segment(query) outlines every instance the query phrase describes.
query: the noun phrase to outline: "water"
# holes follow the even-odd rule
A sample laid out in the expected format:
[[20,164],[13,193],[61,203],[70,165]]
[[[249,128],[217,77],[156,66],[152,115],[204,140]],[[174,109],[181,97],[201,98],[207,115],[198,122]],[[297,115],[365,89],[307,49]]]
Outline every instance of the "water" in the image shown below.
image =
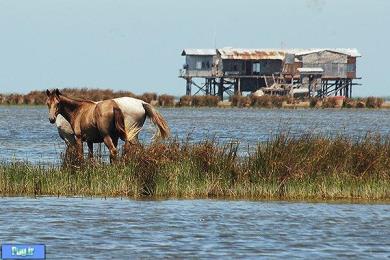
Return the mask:
[[[281,258],[330,259],[361,258],[365,259],[380,258],[390,258],[390,205],[268,202],[197,200],[136,201],[124,199],[38,198],[0,198],[0,243],[43,243],[47,245],[47,259],[96,259],[163,258]],[[252,147],[256,142],[266,140],[273,134],[288,130],[293,136],[308,133],[330,135],[346,135],[354,138],[363,136],[368,132],[376,132],[386,135],[390,135],[390,110],[284,110],[230,109],[159,109],[169,122],[174,135],[196,141],[209,137],[217,137],[220,141],[239,140],[243,146]],[[46,107],[0,107],[0,161],[25,160],[35,163],[56,163],[64,147],[55,127],[48,122]],[[148,142],[154,130],[149,122],[141,136],[142,142]]]
[[[362,137],[368,132],[376,132],[386,135],[390,134],[390,110],[329,110],[325,109],[313,110],[309,109],[299,110],[276,109],[272,110],[248,109],[221,109],[211,108],[189,109],[160,109],[159,110],[167,120],[172,130],[172,133],[181,139],[188,138],[194,141],[202,140],[208,137],[217,137],[221,142],[233,140],[238,140],[242,143],[241,148],[246,151],[248,146],[253,147],[257,141],[265,141],[272,135],[281,131],[289,131],[291,135],[299,135],[308,133],[330,135],[345,135],[353,137]],[[57,163],[61,152],[65,149],[63,142],[59,137],[55,126],[49,123],[47,117],[47,107],[12,107],[0,106],[0,160],[4,161],[19,160],[26,160],[37,163]],[[141,134],[142,142],[148,142],[155,130],[148,120]]]
[[199,257],[236,258],[250,257],[281,258],[332,259],[358,258],[369,259],[390,257],[390,207],[386,205],[267,202],[199,200],[138,201],[113,199],[48,198],[30,199],[26,198],[1,198],[0,203],[0,243],[43,243],[47,245],[47,259],[119,259],[164,257],[177,258]]

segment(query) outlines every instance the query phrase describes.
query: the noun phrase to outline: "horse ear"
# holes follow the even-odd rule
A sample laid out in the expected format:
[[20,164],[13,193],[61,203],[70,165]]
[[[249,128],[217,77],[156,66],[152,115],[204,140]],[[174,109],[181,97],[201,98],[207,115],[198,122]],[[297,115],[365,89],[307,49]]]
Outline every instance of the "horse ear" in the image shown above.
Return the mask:
[[55,94],[58,96],[61,95],[61,94],[58,88],[55,90]]
[[47,96],[50,96],[51,95],[50,90],[47,89],[46,92]]

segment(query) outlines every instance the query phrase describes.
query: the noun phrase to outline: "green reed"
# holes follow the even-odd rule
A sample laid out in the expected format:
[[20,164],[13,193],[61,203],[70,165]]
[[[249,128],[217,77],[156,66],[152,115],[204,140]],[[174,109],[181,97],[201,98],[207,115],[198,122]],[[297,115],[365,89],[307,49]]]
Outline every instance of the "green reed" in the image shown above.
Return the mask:
[[238,144],[220,144],[214,140],[207,140],[196,143],[174,140],[162,143],[156,143],[146,146],[134,146],[130,155],[121,157],[113,166],[103,162],[97,158],[93,161],[86,161],[78,164],[73,161],[66,161],[60,166],[39,166],[26,163],[0,163],[0,194],[4,196],[14,196],[18,195],[33,196],[47,195],[56,196],[100,196],[142,198],[218,198],[241,199],[314,199],[324,200],[345,199],[386,200],[390,199],[390,138],[377,135],[368,135],[357,140],[340,136],[335,138],[308,135],[296,138],[280,133],[266,142],[259,143],[254,151],[246,155],[238,155]]

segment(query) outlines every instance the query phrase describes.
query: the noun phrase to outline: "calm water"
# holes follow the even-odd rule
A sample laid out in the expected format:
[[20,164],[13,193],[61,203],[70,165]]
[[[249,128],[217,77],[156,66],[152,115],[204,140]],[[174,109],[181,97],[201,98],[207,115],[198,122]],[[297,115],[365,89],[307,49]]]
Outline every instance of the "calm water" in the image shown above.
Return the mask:
[[[288,131],[293,135],[300,135],[306,133],[333,135],[341,134],[356,137],[362,136],[368,132],[378,132],[386,135],[390,134],[390,110],[312,110],[308,109],[302,110],[288,110],[284,109],[276,110],[240,109],[213,109],[203,108],[201,109],[159,109],[166,118],[174,134],[181,138],[189,138],[193,140],[201,140],[207,137],[217,137],[221,142],[233,140],[238,140],[242,143],[241,147],[244,151],[248,145],[252,146],[258,141],[265,141],[273,134],[283,131]],[[0,160],[28,160],[33,162],[50,163],[57,162],[60,154],[64,149],[62,141],[59,137],[56,128],[47,121],[47,107],[12,107],[0,106]],[[147,143],[155,130],[148,120],[140,138]]]
[[390,257],[390,207],[385,205],[266,202],[196,200],[184,201],[171,200],[165,201],[138,201],[114,199],[42,198],[37,199],[17,198],[1,198],[0,203],[0,243],[42,243],[47,244],[47,259],[117,259],[167,257],[178,257],[182,258],[195,257],[228,257],[235,258],[250,257],[281,258],[332,259],[361,258],[366,259]]
[[[365,259],[380,258],[390,258],[390,205],[263,202],[236,201],[194,200],[139,201],[112,199],[51,198],[0,198],[0,243],[43,243],[47,245],[47,259],[118,259],[163,257],[178,258],[227,258],[283,258],[330,259],[361,258]],[[306,133],[321,133],[327,135],[341,134],[356,137],[362,136],[370,131],[388,135],[390,130],[390,110],[288,110],[190,109],[159,109],[168,121],[175,136],[196,141],[215,136],[222,141],[239,139],[244,147],[259,141],[267,140],[272,134],[287,130],[294,135]],[[46,107],[0,107],[0,161],[27,160],[36,163],[56,163],[64,147],[55,127],[48,122]],[[144,143],[149,140],[154,130],[148,122],[142,136]]]

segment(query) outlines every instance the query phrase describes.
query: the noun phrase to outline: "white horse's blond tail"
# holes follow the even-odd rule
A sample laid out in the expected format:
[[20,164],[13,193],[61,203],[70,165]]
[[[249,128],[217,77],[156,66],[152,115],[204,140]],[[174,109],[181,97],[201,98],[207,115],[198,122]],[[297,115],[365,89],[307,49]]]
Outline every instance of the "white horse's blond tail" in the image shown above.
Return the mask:
[[126,134],[126,140],[129,142],[131,142],[138,134],[141,130],[141,128],[137,123],[131,124],[130,124],[126,122],[125,124]]
[[156,133],[155,137],[160,137],[164,139],[170,136],[170,130],[168,125],[166,121],[159,112],[155,109],[149,104],[147,103],[143,103],[143,106],[145,110],[146,114],[157,127],[158,128],[158,132]]

